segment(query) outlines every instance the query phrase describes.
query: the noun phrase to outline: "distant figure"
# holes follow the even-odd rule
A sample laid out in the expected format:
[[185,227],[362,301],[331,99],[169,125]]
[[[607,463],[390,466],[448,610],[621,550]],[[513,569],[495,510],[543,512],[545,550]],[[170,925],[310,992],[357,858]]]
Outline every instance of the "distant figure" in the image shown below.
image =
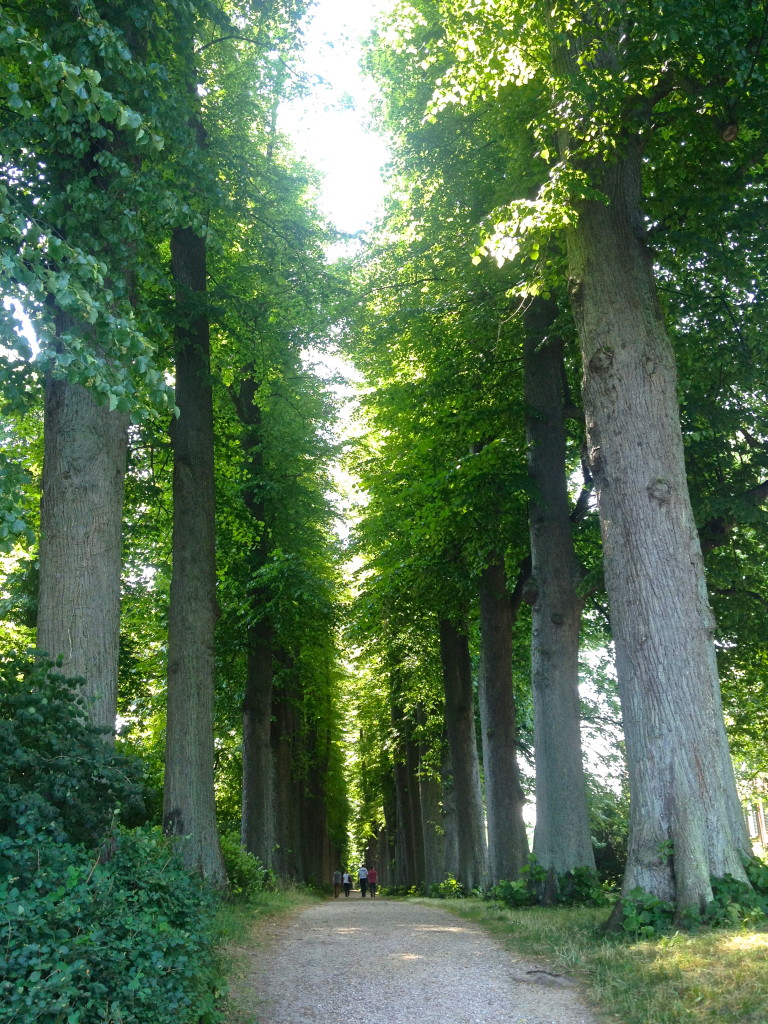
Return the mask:
[[342,883],[345,895],[345,897],[349,897],[352,880],[351,876],[348,871],[345,871],[342,876]]
[[342,872],[338,869],[333,872],[332,880],[334,891],[334,897],[339,898],[342,879]]
[[377,889],[378,879],[377,873],[374,867],[368,868],[367,877],[368,888],[372,898],[375,898]]
[[368,881],[368,869],[363,865],[361,865],[358,871],[358,876],[361,892],[361,896],[363,899],[366,895]]

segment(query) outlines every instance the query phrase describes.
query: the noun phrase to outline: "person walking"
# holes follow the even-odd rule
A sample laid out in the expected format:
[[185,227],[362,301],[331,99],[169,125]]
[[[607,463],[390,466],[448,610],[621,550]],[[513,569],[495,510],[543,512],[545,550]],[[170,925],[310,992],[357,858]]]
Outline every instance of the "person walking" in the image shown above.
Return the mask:
[[352,880],[350,873],[348,871],[344,871],[342,878],[342,883],[344,891],[345,897],[349,897]]
[[370,867],[368,870],[367,877],[368,889],[372,898],[375,898],[377,889],[378,879],[377,873],[375,867]]
[[342,874],[340,870],[336,869],[333,873],[332,879],[334,892],[334,897],[339,898],[342,879]]
[[365,865],[361,865],[358,871],[358,876],[361,892],[361,897],[365,899],[368,882],[368,871]]

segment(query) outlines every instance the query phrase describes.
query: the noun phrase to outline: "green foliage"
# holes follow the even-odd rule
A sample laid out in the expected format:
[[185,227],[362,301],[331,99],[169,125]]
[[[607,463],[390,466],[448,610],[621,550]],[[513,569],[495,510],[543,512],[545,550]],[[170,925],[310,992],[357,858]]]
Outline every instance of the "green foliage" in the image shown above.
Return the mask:
[[8,655],[0,660],[0,779],[0,832],[6,840],[25,840],[35,836],[47,836],[56,841],[93,846],[101,839],[117,810],[127,816],[143,813],[141,762],[115,752],[101,732],[88,724],[85,702],[78,692],[79,681],[63,677],[50,662],[35,663],[27,655]]
[[520,874],[521,879],[527,884],[532,887],[544,885],[547,879],[547,871],[539,861],[535,853],[531,852],[527,858],[527,862],[522,868]]
[[536,894],[523,879],[512,881],[503,880],[490,889],[488,895],[490,899],[497,901],[512,909],[527,906],[533,906],[539,901]]
[[216,899],[200,879],[182,869],[175,847],[155,828],[127,830],[112,824],[114,817],[142,814],[142,772],[139,760],[113,751],[102,732],[89,725],[77,681],[65,678],[49,663],[36,664],[26,656],[6,656],[0,664],[0,904],[4,909],[3,941],[0,947],[0,1002],[16,1024],[78,1024],[99,1021],[127,1024],[163,1024],[214,1021],[221,983],[214,953],[213,915]]
[[171,846],[157,828],[131,831],[118,830],[111,836],[108,850],[98,854],[50,838],[4,839],[6,856],[29,863],[28,855],[18,859],[19,847],[29,845],[38,863],[25,880],[10,873],[0,883],[0,903],[6,912],[0,958],[0,1002],[15,1024],[77,1024],[100,1021],[118,1024],[173,1024],[217,1021],[216,1003],[222,988],[214,953],[213,914],[216,902],[201,880],[182,869]]
[[558,902],[565,906],[605,906],[611,902],[611,897],[602,884],[596,871],[583,865],[558,876]]
[[675,910],[674,904],[650,894],[639,888],[635,888],[621,899],[622,914],[621,925],[625,934],[635,939],[649,938],[668,932],[672,926]]
[[[510,909],[535,906],[541,902],[548,873],[539,862],[534,853],[529,855],[527,864],[521,869],[520,878],[516,880],[503,880],[491,888],[486,895],[488,899],[500,902]],[[603,886],[597,873],[591,868],[584,866],[572,870],[558,876],[557,899],[559,906],[604,906],[611,902],[610,894]]]
[[264,867],[260,860],[244,849],[241,844],[239,834],[229,833],[221,836],[221,846],[230,886],[231,893],[238,897],[249,898],[274,888],[277,882],[274,872]]
[[434,884],[430,886],[426,894],[429,898],[446,899],[452,899],[465,898],[476,894],[472,891],[466,889],[462,883],[457,880],[451,873],[448,873],[445,879],[439,883]]

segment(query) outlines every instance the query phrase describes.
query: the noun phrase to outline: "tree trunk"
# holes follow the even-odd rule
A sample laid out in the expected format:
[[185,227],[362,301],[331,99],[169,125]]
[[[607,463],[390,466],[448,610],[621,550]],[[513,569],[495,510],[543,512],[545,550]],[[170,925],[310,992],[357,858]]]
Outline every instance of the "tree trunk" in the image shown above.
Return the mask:
[[445,723],[450,755],[457,820],[458,852],[458,879],[467,889],[482,886],[487,882],[487,854],[474,715],[473,689],[468,637],[458,631],[449,620],[441,620],[439,626],[440,648],[445,695]]
[[[275,837],[274,808],[274,774],[272,768],[271,730],[273,675],[273,647],[274,631],[266,610],[268,596],[263,589],[250,585],[245,595],[252,617],[260,616],[247,630],[247,675],[243,709],[243,762],[241,839],[243,847],[270,867]],[[232,392],[233,402],[242,425],[241,444],[246,462],[247,478],[242,489],[244,503],[251,517],[253,530],[260,536],[252,548],[248,559],[250,574],[255,577],[268,558],[268,535],[263,495],[264,473],[263,444],[263,412],[257,401],[258,385],[255,375],[255,367],[251,364],[244,369],[244,378]]]
[[418,746],[413,737],[413,725],[409,722],[405,743],[406,763],[408,774],[408,814],[409,830],[413,836],[412,885],[418,885],[424,882],[425,876],[425,857],[421,802],[421,788],[419,782],[419,757]]
[[273,672],[272,629],[267,622],[262,621],[249,629],[246,688],[243,704],[243,770],[241,838],[243,847],[269,868],[274,842],[272,753],[271,738]]
[[37,627],[37,648],[52,658],[62,657],[62,672],[85,679],[82,692],[89,704],[88,713],[92,724],[114,730],[116,717],[120,618],[120,588],[122,557],[122,518],[129,414],[108,411],[107,406],[98,406],[92,394],[80,385],[48,378],[45,389],[44,446],[39,559],[40,581]]
[[273,772],[274,814],[275,841],[269,864],[282,879],[297,879],[299,875],[299,856],[298,852],[300,829],[299,815],[300,791],[295,779],[294,758],[294,748],[296,731],[296,712],[294,694],[293,666],[287,665],[281,674],[280,683],[273,691],[273,717],[271,735]]
[[724,726],[713,639],[714,619],[708,602],[700,546],[687,491],[673,353],[656,295],[651,256],[645,244],[640,210],[642,153],[639,141],[632,138],[612,163],[593,167],[593,182],[609,200],[581,202],[578,223],[567,232],[571,296],[581,342],[589,451],[600,509],[606,582],[610,603],[629,770],[631,806],[629,853],[623,891],[638,887],[662,898],[676,900],[678,911],[701,909],[713,897],[709,876],[745,877],[740,857],[751,850],[737,794]]
[[166,765],[163,820],[166,833],[191,837],[181,846],[186,866],[202,872],[216,886],[226,886],[226,876],[216,828],[213,764],[214,630],[217,613],[216,602],[213,423],[208,320],[199,308],[206,289],[206,241],[188,229],[175,229],[171,241],[172,269],[181,316],[176,338],[176,403],[180,413],[172,428],[174,460],[173,487],[173,563],[169,615]]
[[536,823],[533,848],[542,866],[559,874],[584,866],[595,869],[582,758],[578,653],[583,598],[577,593],[582,574],[574,552],[566,476],[566,442],[562,386],[562,340],[546,336],[556,313],[555,304],[535,298],[527,314],[524,347],[524,368],[529,468],[537,493],[529,504],[532,574],[528,588],[533,597],[531,669],[534,710],[534,734],[536,777]]
[[498,562],[483,570],[479,589],[481,649],[478,679],[478,695],[481,724],[488,832],[488,868],[490,884],[497,884],[501,879],[516,880],[528,857],[528,843],[523,814],[525,798],[520,782],[516,751],[516,719],[512,679],[512,636],[513,618],[503,564]]
[[439,882],[451,876],[458,879],[460,872],[459,849],[459,839],[458,834],[459,826],[456,796],[450,749],[446,734],[441,765],[442,813],[442,821],[444,830],[443,859],[442,871]]
[[[444,879],[445,831],[441,801],[442,793],[441,781],[429,768],[425,763],[429,750],[428,742],[423,739],[419,746],[419,768],[418,781],[424,856],[424,869],[423,880],[427,887],[438,884]],[[416,712],[419,725],[423,727],[426,721],[426,712],[420,704]]]

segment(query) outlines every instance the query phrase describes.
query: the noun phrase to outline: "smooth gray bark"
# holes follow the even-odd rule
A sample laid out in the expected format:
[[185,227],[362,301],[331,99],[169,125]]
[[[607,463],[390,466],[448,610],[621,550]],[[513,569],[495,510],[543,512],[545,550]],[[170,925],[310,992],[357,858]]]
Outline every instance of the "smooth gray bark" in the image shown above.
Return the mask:
[[[708,600],[701,551],[687,488],[673,352],[657,297],[651,255],[645,242],[641,205],[642,148],[639,139],[628,138],[612,163],[589,166],[593,184],[606,194],[608,202],[581,202],[578,223],[568,231],[570,291],[581,342],[589,453],[600,508],[606,583],[609,596],[628,759],[631,801],[629,852],[624,891],[637,886],[662,898],[677,900],[678,911],[702,908],[712,897],[710,876],[745,878],[740,856],[751,851],[736,790],[723,719],[713,637],[714,621]],[[663,856],[671,843],[675,856]]]
[[37,625],[37,648],[52,658],[61,657],[63,673],[84,678],[83,690],[92,724],[114,730],[117,700],[122,550],[122,517],[129,417],[96,403],[92,394],[80,385],[48,378],[45,389],[44,442],[39,561],[40,579]]
[[482,572],[479,589],[481,649],[478,679],[478,697],[482,737],[488,840],[488,867],[490,884],[516,879],[526,862],[529,850],[523,811],[525,796],[521,787],[516,748],[516,717],[512,678],[512,638],[513,616],[503,563],[496,562]]
[[449,620],[443,619],[439,625],[440,649],[445,697],[445,719],[450,758],[457,827],[458,855],[458,880],[467,888],[482,886],[487,882],[487,853],[483,809],[475,728],[473,690],[468,637],[457,629]]
[[168,629],[168,676],[166,758],[163,817],[164,830],[169,834],[188,837],[180,848],[187,866],[204,874],[216,886],[225,887],[227,880],[217,832],[215,811],[213,709],[215,673],[214,654],[214,629],[217,616],[215,559],[213,421],[208,320],[199,303],[206,290],[206,241],[188,229],[175,229],[171,244],[172,269],[179,308],[185,312],[176,336],[176,403],[180,413],[172,428],[174,461],[172,554],[173,560]]
[[574,551],[566,475],[566,441],[562,384],[562,341],[547,334],[556,312],[554,304],[535,298],[526,316],[526,334],[524,344],[524,370],[529,470],[535,486],[535,495],[529,503],[531,551],[531,579],[527,586],[532,598],[531,674],[534,710],[534,735],[536,778],[536,820],[533,849],[542,866],[561,874],[581,866],[595,868],[582,757],[579,687],[579,633],[584,600],[577,590],[583,576]]

